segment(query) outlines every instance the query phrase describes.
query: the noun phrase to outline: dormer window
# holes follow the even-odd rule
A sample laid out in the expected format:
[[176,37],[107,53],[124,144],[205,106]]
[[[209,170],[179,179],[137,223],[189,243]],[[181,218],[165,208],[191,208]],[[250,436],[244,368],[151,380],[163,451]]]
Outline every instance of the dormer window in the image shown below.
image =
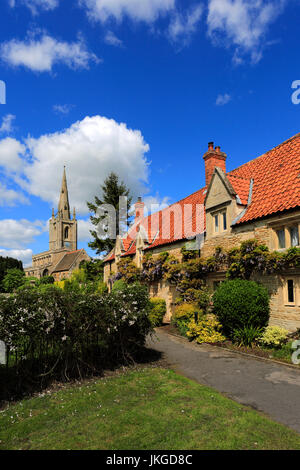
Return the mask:
[[223,210],[213,215],[214,225],[214,233],[216,234],[220,232],[223,232],[227,230],[227,214],[226,210],[223,209]]

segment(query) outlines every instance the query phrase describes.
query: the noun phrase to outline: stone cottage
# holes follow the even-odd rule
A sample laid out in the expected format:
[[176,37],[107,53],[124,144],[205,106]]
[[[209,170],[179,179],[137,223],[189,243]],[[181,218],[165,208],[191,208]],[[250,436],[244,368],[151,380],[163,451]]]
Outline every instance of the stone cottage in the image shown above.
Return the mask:
[[[300,133],[264,154],[229,172],[226,171],[226,154],[211,141],[203,157],[205,168],[205,186],[184,199],[157,213],[144,217],[144,205],[140,198],[135,205],[135,223],[124,238],[118,237],[114,248],[105,260],[105,279],[107,283],[112,272],[116,272],[119,260],[124,257],[130,257],[140,267],[145,253],[150,252],[154,255],[167,251],[181,258],[181,248],[192,238],[198,240],[201,258],[211,256],[219,245],[226,250],[240,245],[243,240],[256,239],[259,243],[267,245],[270,250],[286,250],[290,247],[299,246],[300,216]],[[257,280],[267,287],[271,296],[271,311],[270,324],[280,325],[292,331],[300,327],[300,271],[294,270],[272,275],[257,276]],[[171,318],[176,292],[167,282],[161,281],[150,286],[150,294],[166,299],[167,304],[167,321]],[[207,274],[206,282],[212,289],[221,281],[225,279],[225,272]]]

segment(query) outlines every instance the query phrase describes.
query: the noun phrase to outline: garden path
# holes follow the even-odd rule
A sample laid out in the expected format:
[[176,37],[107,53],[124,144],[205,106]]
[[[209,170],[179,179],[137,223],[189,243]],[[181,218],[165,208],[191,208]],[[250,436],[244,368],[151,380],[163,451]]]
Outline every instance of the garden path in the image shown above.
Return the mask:
[[245,356],[213,346],[205,344],[201,345],[189,342],[184,338],[176,337],[169,334],[162,327],[156,329],[156,336],[147,340],[147,346],[163,353],[164,357],[177,372],[204,385],[210,386],[238,402],[263,412],[276,421],[284,424],[300,432],[300,365],[298,370],[285,365]]

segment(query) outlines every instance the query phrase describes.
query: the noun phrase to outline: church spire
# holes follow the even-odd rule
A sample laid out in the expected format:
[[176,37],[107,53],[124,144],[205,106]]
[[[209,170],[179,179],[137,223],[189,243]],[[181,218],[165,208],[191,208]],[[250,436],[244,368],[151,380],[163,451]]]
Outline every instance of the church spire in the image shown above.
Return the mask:
[[70,220],[70,209],[68,195],[67,182],[66,175],[65,166],[64,166],[62,183],[58,208],[58,212],[62,217],[64,219]]

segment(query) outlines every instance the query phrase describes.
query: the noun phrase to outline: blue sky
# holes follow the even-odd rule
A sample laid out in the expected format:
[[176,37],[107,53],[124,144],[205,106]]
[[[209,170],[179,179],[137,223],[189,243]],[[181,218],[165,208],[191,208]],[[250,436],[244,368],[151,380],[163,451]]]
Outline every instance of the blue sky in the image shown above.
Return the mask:
[[141,194],[148,204],[155,202],[160,206],[178,200],[204,186],[204,165],[202,156],[211,140],[227,153],[227,170],[232,169],[274,147],[300,130],[300,106],[292,103],[292,83],[300,78],[299,52],[300,48],[299,21],[300,6],[297,0],[200,0],[2,0],[0,22],[0,79],[6,83],[6,104],[0,104],[0,254],[16,256],[28,264],[32,254],[48,249],[47,221],[51,215],[51,207],[56,207],[63,168],[66,163],[71,205],[78,209],[80,247],[86,248],[89,235],[89,216],[85,202],[98,193],[100,185],[111,170],[117,172],[130,188],[134,198]]

